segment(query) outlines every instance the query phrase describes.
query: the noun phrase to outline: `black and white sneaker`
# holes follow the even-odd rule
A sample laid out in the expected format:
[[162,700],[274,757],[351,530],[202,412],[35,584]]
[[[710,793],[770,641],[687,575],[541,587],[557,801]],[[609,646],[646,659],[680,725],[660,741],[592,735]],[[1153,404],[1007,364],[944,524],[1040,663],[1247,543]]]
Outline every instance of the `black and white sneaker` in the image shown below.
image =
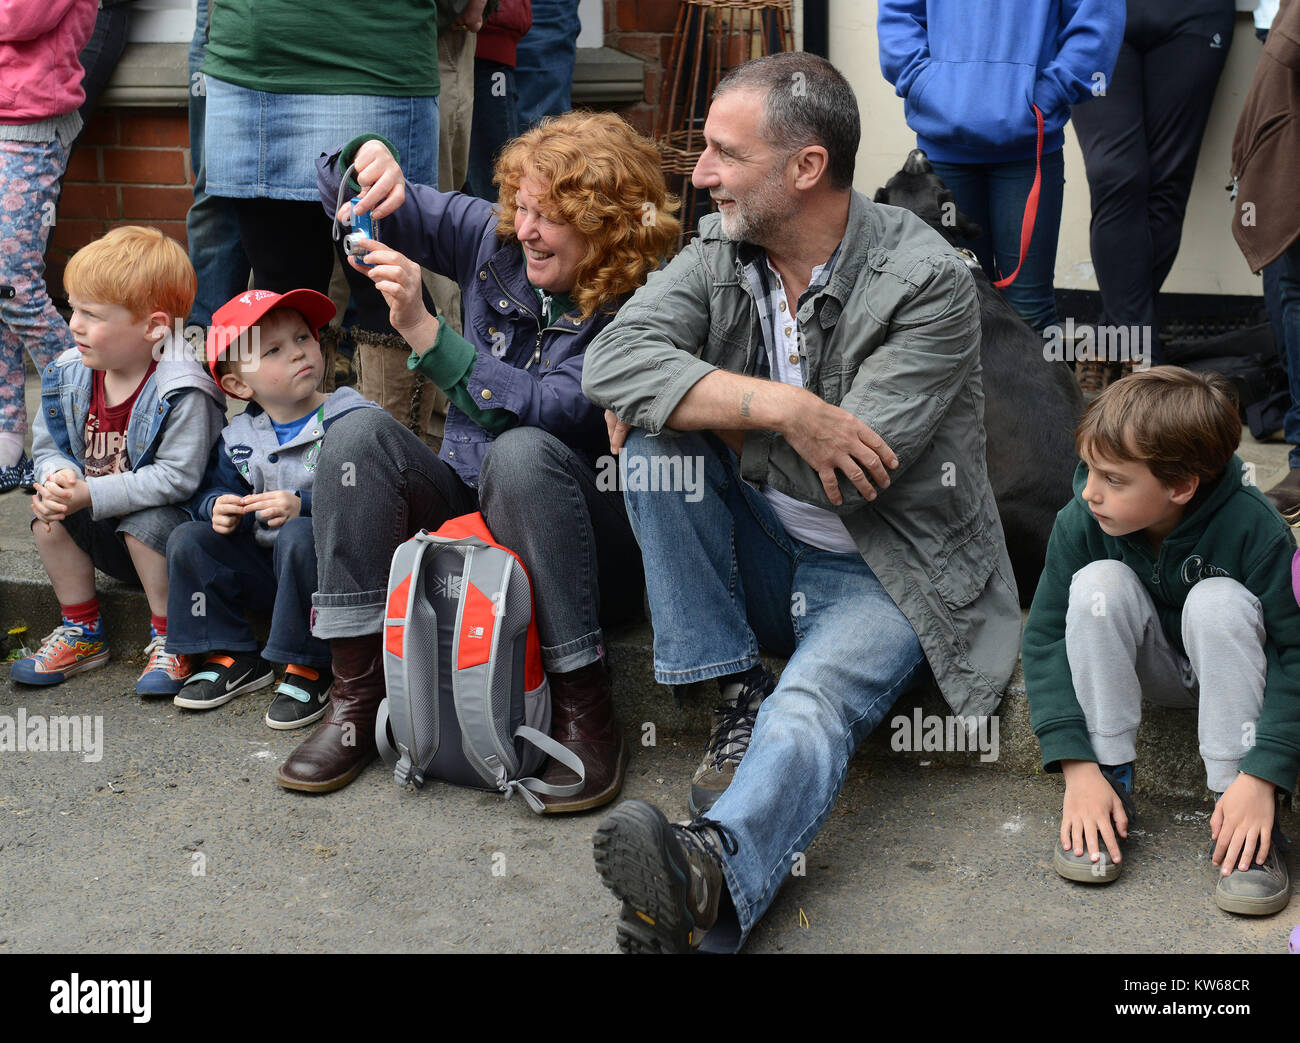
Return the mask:
[[329,703],[329,696],[332,684],[332,673],[328,667],[317,670],[307,667],[291,664],[286,667],[285,676],[278,687],[273,701],[264,718],[266,726],[278,730],[288,730],[303,727],[316,722],[324,715]]
[[209,655],[198,670],[192,675],[173,700],[175,706],[198,711],[214,709],[242,694],[263,688],[274,680],[274,671],[255,651],[244,651],[235,653],[215,652]]

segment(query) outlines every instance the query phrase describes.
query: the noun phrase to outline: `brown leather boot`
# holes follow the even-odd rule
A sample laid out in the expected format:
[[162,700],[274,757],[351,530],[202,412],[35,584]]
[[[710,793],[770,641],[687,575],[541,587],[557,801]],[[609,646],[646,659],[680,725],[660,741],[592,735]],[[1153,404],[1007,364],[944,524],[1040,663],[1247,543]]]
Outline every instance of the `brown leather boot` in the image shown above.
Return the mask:
[[276,772],[276,780],[283,788],[312,793],[324,793],[340,789],[352,782],[376,755],[375,726],[379,705],[385,694],[381,634],[330,640],[334,679],[328,712],[319,725]]
[[1300,522],[1300,468],[1291,468],[1284,479],[1265,492],[1265,496],[1277,509],[1288,523],[1294,525]]
[[[588,810],[611,802],[621,789],[628,757],[627,748],[613,711],[611,674],[602,659],[573,672],[549,674],[552,704],[552,738],[578,756],[585,769],[585,786],[579,793],[567,798],[538,794],[546,813],[564,813]],[[567,784],[576,782],[576,774],[551,758],[540,777],[544,783]]]

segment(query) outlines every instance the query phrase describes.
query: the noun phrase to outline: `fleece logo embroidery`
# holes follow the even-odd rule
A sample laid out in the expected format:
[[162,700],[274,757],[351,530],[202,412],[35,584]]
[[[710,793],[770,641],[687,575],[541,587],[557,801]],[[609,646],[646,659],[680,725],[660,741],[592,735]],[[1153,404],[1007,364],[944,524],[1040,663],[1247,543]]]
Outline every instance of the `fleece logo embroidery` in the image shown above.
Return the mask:
[[255,302],[277,296],[270,291],[260,290],[254,290],[246,293],[239,298],[239,303],[249,307]]
[[1205,562],[1200,555],[1192,554],[1182,564],[1180,572],[1183,582],[1189,586],[1193,585],[1201,580],[1216,576],[1228,577],[1229,573],[1223,569]]

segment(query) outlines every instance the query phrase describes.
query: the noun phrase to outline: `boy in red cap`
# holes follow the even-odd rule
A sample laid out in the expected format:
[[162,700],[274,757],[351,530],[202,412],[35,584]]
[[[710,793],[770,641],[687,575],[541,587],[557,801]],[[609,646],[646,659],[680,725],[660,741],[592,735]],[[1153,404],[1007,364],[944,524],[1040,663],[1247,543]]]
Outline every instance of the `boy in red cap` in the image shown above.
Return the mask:
[[[207,341],[207,361],[213,376],[227,395],[251,402],[222,432],[190,509],[198,520],[177,527],[168,544],[171,628],[166,649],[175,654],[206,653],[206,660],[174,698],[177,707],[207,711],[271,683],[274,675],[267,663],[284,663],[287,669],[264,721],[272,729],[290,729],[308,725],[324,715],[331,681],[329,647],[310,633],[310,603],[317,581],[311,517],[311,491],[323,438],[335,419],[355,409],[375,406],[350,387],[327,394],[318,390],[325,367],[317,333],[336,313],[330,299],[313,290],[296,289],[282,295],[265,290],[247,290],[214,313]],[[269,642],[261,653],[243,611],[250,608],[271,611]]]

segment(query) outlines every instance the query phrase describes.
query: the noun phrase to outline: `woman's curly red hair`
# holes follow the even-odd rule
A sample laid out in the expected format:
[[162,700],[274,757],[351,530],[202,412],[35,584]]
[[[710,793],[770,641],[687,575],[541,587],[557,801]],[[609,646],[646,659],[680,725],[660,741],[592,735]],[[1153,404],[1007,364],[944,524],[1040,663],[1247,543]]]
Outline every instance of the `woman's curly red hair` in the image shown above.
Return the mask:
[[578,111],[550,118],[508,143],[498,158],[494,180],[499,187],[498,235],[503,241],[514,239],[515,196],[524,177],[546,186],[539,205],[549,218],[569,224],[586,239],[586,251],[576,270],[572,298],[582,318],[610,306],[642,284],[648,274],[667,258],[679,234],[678,200],[668,193],[655,146],[615,114]]

